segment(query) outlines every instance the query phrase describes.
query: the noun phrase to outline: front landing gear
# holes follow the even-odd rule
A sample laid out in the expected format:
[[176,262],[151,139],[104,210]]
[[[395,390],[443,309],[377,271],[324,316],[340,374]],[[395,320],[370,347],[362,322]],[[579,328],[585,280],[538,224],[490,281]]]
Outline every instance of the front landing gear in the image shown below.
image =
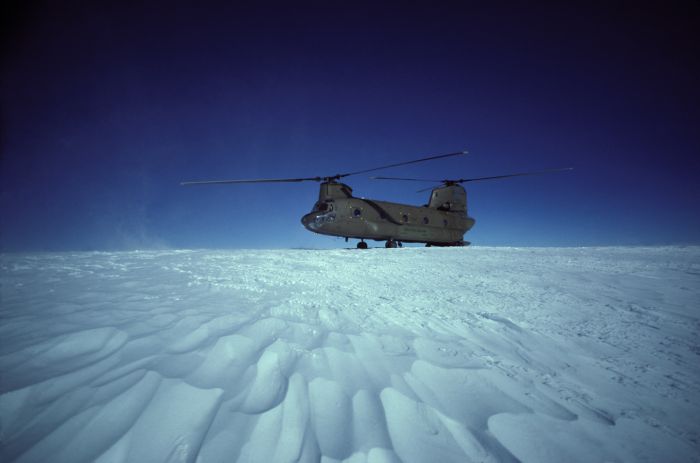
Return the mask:
[[362,240],[361,241],[357,243],[357,249],[367,249],[368,247],[367,243]]

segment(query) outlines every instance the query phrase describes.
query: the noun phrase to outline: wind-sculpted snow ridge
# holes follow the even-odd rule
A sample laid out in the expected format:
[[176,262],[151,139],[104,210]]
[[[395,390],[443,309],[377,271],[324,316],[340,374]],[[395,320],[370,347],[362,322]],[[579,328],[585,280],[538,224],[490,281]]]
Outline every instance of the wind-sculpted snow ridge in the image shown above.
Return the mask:
[[0,369],[0,459],[4,462],[222,462],[226,461],[485,462],[699,461],[700,445],[700,247],[666,248],[538,248],[390,249],[318,251],[187,251],[10,255],[1,256]]

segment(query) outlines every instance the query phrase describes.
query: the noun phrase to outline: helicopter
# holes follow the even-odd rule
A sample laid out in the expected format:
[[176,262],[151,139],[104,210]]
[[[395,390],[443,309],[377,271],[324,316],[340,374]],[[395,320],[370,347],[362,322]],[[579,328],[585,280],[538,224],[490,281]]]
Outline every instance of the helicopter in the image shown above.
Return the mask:
[[573,168],[563,168],[486,177],[436,180],[394,177],[370,177],[373,179],[440,183],[436,186],[419,191],[432,190],[427,204],[418,206],[354,197],[352,187],[338,180],[347,177],[406,165],[468,154],[467,150],[452,153],[436,155],[398,163],[330,176],[297,178],[185,181],[180,184],[184,186],[196,185],[295,182],[314,181],[320,183],[318,199],[310,212],[301,217],[301,222],[306,229],[314,233],[345,238],[346,242],[351,238],[360,240],[357,244],[357,249],[368,249],[365,240],[384,241],[386,249],[400,247],[405,243],[424,243],[428,246],[465,246],[471,244],[464,240],[464,234],[474,226],[475,219],[467,214],[467,196],[463,183],[569,170]]

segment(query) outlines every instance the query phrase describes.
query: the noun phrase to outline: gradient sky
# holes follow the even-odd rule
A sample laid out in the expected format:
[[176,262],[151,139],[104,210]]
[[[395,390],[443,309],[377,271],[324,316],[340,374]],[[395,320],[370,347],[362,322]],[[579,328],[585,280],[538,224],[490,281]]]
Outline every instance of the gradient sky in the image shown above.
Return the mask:
[[[207,9],[194,2],[25,2],[23,9],[4,10],[2,28],[0,245],[4,251],[88,250],[150,248],[346,247],[342,239],[307,233],[298,220],[316,202],[317,183],[180,187],[179,181],[196,179],[322,176],[467,149],[471,155],[382,171],[386,176],[477,177],[572,165],[572,172],[468,184],[469,212],[478,222],[465,238],[480,245],[643,245],[700,243],[700,189],[699,6],[690,2],[565,4],[534,7],[525,2],[508,3],[476,2],[376,6],[371,2],[208,3]],[[356,196],[417,204],[424,204],[428,194],[415,191],[431,185],[373,181],[363,175],[346,178]]]

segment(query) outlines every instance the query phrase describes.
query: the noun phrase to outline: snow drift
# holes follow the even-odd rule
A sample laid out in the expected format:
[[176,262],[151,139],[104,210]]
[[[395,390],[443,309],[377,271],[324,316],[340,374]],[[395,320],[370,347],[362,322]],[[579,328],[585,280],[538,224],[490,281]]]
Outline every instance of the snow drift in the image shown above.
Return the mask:
[[700,247],[568,249],[507,248],[239,251],[175,251],[108,253],[8,254],[1,256],[0,397],[0,456],[3,461],[41,462],[286,461],[420,462],[429,461],[698,461],[700,448]]

